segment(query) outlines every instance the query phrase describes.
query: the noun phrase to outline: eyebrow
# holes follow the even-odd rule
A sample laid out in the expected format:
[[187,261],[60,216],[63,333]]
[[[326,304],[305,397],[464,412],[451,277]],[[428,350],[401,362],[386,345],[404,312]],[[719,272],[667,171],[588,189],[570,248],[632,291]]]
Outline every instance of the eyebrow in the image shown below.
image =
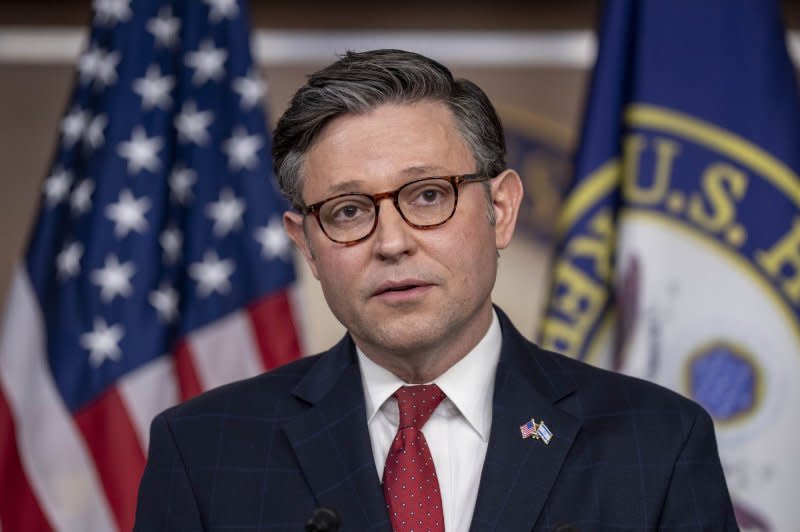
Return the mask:
[[367,183],[363,180],[349,180],[340,182],[325,190],[327,195],[333,195],[338,193],[353,192],[357,191]]
[[[400,175],[414,178],[419,177],[430,177],[447,176],[452,175],[452,172],[446,172],[441,167],[425,166],[414,166],[403,169],[399,173]],[[327,196],[350,192],[360,193],[369,181],[358,179],[343,181],[331,186],[326,191]]]
[[429,176],[433,177],[436,176],[449,175],[449,172],[445,172],[441,167],[425,166],[413,166],[405,169],[401,171],[401,174],[406,175],[413,177],[422,177]]

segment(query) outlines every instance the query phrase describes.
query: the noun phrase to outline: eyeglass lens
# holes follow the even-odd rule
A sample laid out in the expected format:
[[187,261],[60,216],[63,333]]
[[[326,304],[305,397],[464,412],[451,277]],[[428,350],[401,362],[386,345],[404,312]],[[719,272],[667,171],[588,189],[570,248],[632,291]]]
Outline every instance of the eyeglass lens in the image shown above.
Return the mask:
[[[456,201],[456,190],[450,180],[442,178],[432,178],[408,183],[398,190],[396,203],[404,219],[409,223],[418,227],[434,226],[443,223],[452,215]],[[376,206],[371,196],[359,194],[348,194],[328,201],[322,205],[319,214],[319,219],[326,233],[331,238],[337,241],[346,242],[362,238],[371,232],[375,223],[376,213]]]

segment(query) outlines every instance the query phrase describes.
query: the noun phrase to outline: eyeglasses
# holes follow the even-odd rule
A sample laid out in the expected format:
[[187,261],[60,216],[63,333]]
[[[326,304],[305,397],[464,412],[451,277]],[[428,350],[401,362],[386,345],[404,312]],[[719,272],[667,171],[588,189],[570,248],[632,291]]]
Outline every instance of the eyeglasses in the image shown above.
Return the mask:
[[407,224],[416,229],[429,229],[442,225],[454,215],[458,200],[458,188],[463,183],[487,181],[491,178],[475,174],[465,174],[445,177],[427,177],[411,181],[394,190],[373,195],[361,193],[344,193],[307,206],[302,212],[306,215],[313,214],[324,234],[334,242],[351,246],[366,239],[376,230],[380,204],[383,199],[391,198],[395,207]]

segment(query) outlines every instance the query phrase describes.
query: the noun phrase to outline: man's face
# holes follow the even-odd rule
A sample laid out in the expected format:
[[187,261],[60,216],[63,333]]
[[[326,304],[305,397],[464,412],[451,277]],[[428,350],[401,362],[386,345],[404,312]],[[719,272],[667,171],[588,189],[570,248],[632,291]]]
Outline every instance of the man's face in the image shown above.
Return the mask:
[[[484,334],[491,320],[490,294],[496,277],[496,250],[509,244],[519,201],[511,207],[495,204],[499,220],[494,226],[489,223],[487,200],[481,184],[471,183],[461,185],[456,213],[445,225],[426,230],[414,229],[405,223],[390,200],[381,201],[377,226],[370,238],[351,246],[334,243],[325,236],[314,217],[288,212],[284,218],[287,231],[303,252],[314,275],[319,279],[327,302],[336,317],[349,330],[360,349],[379,363],[386,357],[464,356]],[[378,193],[393,190],[416,178],[465,174],[476,171],[474,158],[458,132],[451,111],[441,102],[424,102],[413,104],[385,104],[365,114],[340,116],[325,127],[308,152],[303,169],[303,200],[308,205],[344,192]],[[495,179],[491,184],[493,190],[503,186]],[[510,171],[512,181],[520,178]]]

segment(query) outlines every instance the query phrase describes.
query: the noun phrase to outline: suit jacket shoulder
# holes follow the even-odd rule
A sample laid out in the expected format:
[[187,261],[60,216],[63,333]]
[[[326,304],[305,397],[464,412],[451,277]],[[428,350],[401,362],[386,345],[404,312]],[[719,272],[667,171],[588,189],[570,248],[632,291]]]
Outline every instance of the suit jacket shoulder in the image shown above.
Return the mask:
[[166,410],[160,415],[171,420],[200,416],[206,418],[214,415],[234,412],[238,415],[262,415],[265,408],[291,409],[291,402],[287,402],[293,390],[319,358],[320,354],[299,359],[260,375],[223,385],[205,392]]
[[140,486],[135,529],[143,531],[240,529],[301,530],[317,506],[330,506],[348,518],[341,530],[387,530],[388,522],[369,440],[361,381],[352,341],[347,337],[322,355],[306,357],[265,374],[212,390],[158,415],[152,424],[147,465]]
[[587,398],[602,398],[602,401],[588,401],[585,406],[587,415],[599,415],[603,411],[608,412],[628,410],[644,412],[650,410],[685,411],[691,415],[706,415],[705,410],[692,400],[658,384],[635,377],[597,367],[555,352],[543,350],[534,344],[530,344],[539,359],[549,358],[553,367],[559,367],[558,371],[567,376],[573,381],[576,389]]
[[[736,530],[735,521],[716,446],[712,422],[707,413],[693,401],[653,383],[596,368],[585,363],[542,349],[523,338],[498,308],[503,334],[503,347],[496,382],[491,439],[483,473],[473,530],[549,530],[565,524],[575,529],[599,530],[609,528],[641,530],[672,527],[688,530]],[[548,444],[524,438],[510,430],[531,419],[545,423],[554,436]],[[516,500],[519,505],[527,498],[525,512],[510,506],[502,507],[502,501]],[[518,486],[507,481],[504,488],[502,479],[518,478]]]

